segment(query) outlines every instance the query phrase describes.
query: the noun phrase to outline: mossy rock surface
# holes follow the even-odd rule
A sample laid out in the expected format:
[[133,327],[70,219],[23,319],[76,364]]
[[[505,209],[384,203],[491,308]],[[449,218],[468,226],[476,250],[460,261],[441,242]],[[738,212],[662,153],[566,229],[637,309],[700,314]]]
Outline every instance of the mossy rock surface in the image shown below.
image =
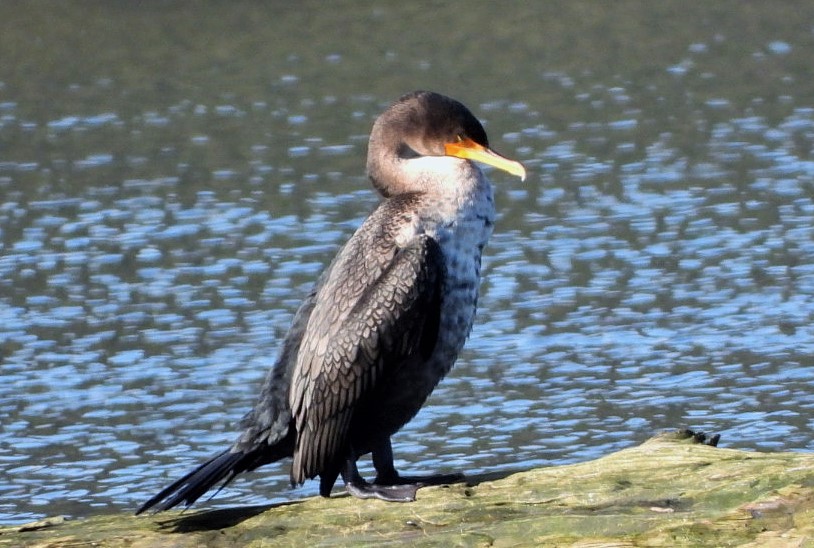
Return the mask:
[[102,516],[73,521],[53,519],[26,526],[0,529],[0,546],[127,546],[131,547],[176,546],[321,546],[325,545],[506,546],[814,546],[814,455],[805,453],[760,453],[710,447],[679,434],[669,434],[590,462],[532,470],[497,479],[480,477],[465,484],[421,489],[415,503],[399,504],[341,496],[329,499],[315,498],[269,507],[247,507],[216,511],[170,512],[149,516]]

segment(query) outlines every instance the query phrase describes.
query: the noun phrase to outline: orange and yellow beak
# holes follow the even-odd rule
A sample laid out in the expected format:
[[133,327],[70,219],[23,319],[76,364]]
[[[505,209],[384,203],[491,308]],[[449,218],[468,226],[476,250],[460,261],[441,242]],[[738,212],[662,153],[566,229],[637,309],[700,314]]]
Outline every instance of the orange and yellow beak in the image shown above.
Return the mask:
[[517,176],[524,180],[526,176],[526,171],[523,165],[518,162],[506,158],[468,138],[462,138],[455,142],[445,144],[445,153],[446,155],[475,161],[490,165],[496,168]]

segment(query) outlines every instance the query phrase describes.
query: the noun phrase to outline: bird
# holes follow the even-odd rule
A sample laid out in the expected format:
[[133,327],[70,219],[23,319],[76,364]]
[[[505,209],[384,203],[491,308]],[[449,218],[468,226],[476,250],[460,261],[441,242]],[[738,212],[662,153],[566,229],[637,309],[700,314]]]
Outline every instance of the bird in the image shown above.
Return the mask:
[[[183,503],[187,507],[217,484],[220,490],[240,474],[285,458],[291,458],[290,480],[293,487],[319,477],[319,494],[328,498],[340,475],[348,493],[356,497],[398,502],[414,501],[419,487],[453,481],[461,475],[402,477],[394,467],[391,437],[416,415],[440,380],[449,372],[470,333],[477,309],[483,249],[493,230],[496,213],[493,188],[480,166],[485,164],[526,180],[524,165],[492,151],[482,124],[463,103],[434,91],[415,91],[398,98],[375,120],[370,134],[366,168],[371,184],[383,199],[343,246],[312,288],[295,314],[276,361],[264,379],[258,399],[240,423],[241,431],[232,446],[217,454],[146,501],[136,512],[161,512]],[[377,477],[371,483],[360,476],[356,460],[370,453]]]

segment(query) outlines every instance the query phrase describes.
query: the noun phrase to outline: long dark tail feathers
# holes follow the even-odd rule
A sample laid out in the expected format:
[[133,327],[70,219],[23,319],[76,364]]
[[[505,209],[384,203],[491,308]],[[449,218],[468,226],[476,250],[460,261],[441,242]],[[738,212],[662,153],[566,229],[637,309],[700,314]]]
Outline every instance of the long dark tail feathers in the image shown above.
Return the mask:
[[188,507],[212,487],[225,479],[221,488],[227,485],[241,470],[239,464],[248,455],[240,453],[232,453],[226,450],[207,461],[200,466],[173,483],[143,504],[136,512],[136,516],[150,509],[155,513],[170,509],[182,503]]
[[170,485],[146,502],[136,512],[136,516],[150,509],[154,513],[170,509],[182,503],[188,507],[214,486],[223,481],[218,490],[224,488],[240,473],[253,470],[260,466],[291,456],[293,452],[293,434],[290,430],[285,437],[273,446],[263,445],[246,452],[234,452],[227,450],[216,455]]

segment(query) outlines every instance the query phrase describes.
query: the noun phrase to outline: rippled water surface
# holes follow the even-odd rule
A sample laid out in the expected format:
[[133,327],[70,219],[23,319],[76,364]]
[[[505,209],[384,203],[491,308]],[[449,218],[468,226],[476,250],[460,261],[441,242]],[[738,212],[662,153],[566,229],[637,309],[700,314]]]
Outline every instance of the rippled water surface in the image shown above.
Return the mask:
[[[0,6],[0,376],[0,523],[17,523],[56,513],[76,516],[134,508],[161,487],[234,439],[236,422],[248,410],[301,299],[333,254],[377,202],[363,173],[367,133],[375,116],[395,97],[413,88],[432,88],[460,98],[485,122],[494,148],[525,163],[530,175],[525,183],[494,172],[500,218],[485,258],[479,316],[466,350],[422,412],[394,440],[398,466],[407,470],[509,471],[590,459],[642,441],[662,429],[684,426],[722,433],[722,445],[760,450],[814,450],[814,92],[811,75],[814,8],[803,2],[768,5],[720,3],[692,12],[681,4],[573,3],[493,10],[485,3],[459,14],[454,5],[414,4],[398,8],[309,5],[300,7],[206,6],[194,15],[174,5],[110,3],[79,11],[52,4],[36,11],[27,4]],[[313,483],[293,491],[287,487],[287,462],[247,475],[206,505],[247,505],[316,493]]]

